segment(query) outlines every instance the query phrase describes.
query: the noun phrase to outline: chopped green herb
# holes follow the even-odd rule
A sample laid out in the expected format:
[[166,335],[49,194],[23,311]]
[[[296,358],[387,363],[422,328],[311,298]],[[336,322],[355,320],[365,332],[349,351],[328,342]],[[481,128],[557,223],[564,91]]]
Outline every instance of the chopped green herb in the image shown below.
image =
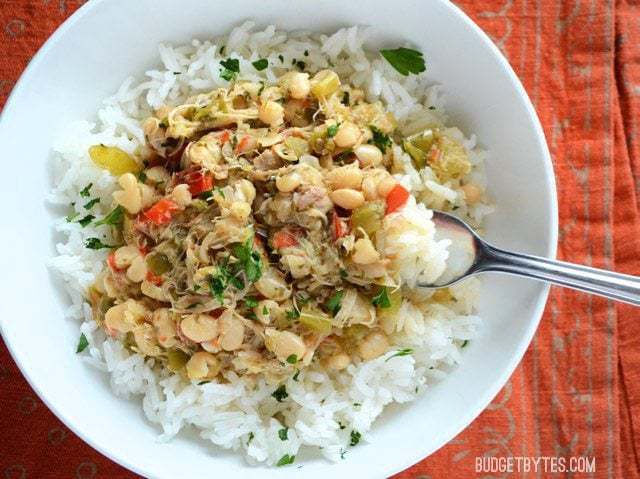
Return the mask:
[[337,133],[339,128],[340,123],[335,123],[337,124],[332,125],[327,128],[327,137],[330,138],[334,137]]
[[392,142],[389,136],[385,134],[378,128],[372,125],[369,126],[369,127],[373,134],[373,138],[368,142],[373,144],[379,148],[385,154],[387,148],[389,148],[392,146]]
[[247,296],[249,297],[247,297],[244,298],[244,302],[246,306],[246,307],[251,308],[258,306],[258,302],[256,298]]
[[225,194],[221,187],[216,187],[215,189],[218,194],[224,199],[226,199]]
[[297,309],[293,308],[293,309],[286,312],[286,315],[287,319],[292,320],[298,319],[300,317],[300,313]]
[[278,57],[281,63],[284,63],[284,59],[283,55],[278,55]]
[[377,295],[374,296],[372,300],[372,304],[381,308],[391,308],[391,303],[390,299],[388,295],[388,291],[386,286],[383,286]]
[[386,362],[395,357],[400,357],[409,355],[413,353],[413,349],[409,348],[406,348],[399,350],[395,353],[387,358],[385,361]]
[[469,340],[464,340],[461,345],[461,348],[465,348],[469,343]]
[[249,319],[257,321],[258,319],[257,315],[252,311],[248,313],[247,312],[246,317]]
[[219,54],[222,55],[224,55],[226,47],[225,45],[222,45],[219,50]]
[[207,384],[211,382],[210,380],[203,380],[205,381],[201,381],[196,384],[201,385]]
[[105,225],[118,225],[122,223],[124,218],[124,211],[123,207],[119,205],[115,208],[109,213],[101,220],[96,222],[94,226]]
[[436,106],[429,106],[428,109],[431,110],[436,110]]
[[344,279],[348,277],[348,273],[345,268],[341,268],[339,272],[341,278]]
[[341,459],[345,460],[345,455],[348,451],[345,449],[341,448],[340,451],[340,455]]
[[118,246],[116,245],[111,245],[105,244],[98,238],[92,237],[85,240],[84,246],[89,249],[99,250],[100,249],[110,249],[115,248]]
[[250,431],[247,443],[247,447],[249,445],[254,438],[254,434],[255,433],[251,432]]
[[261,86],[259,90],[258,91],[257,96],[260,96],[264,90],[265,86],[265,85],[264,81],[261,81],[260,84]]
[[221,61],[220,65],[224,68],[221,70],[220,77],[228,81],[231,81],[236,78],[240,70],[239,59],[229,58]]
[[201,193],[198,197],[198,198],[203,200],[206,201],[213,196],[213,194],[212,190],[208,190]]
[[307,57],[309,56],[309,51],[307,50],[304,51],[304,56]]
[[99,203],[100,199],[99,198],[95,198],[91,200],[84,205],[84,208],[88,210],[92,208],[95,204]]
[[294,60],[294,63],[297,68],[301,71],[304,71],[305,67],[306,69],[306,64],[304,61],[298,60]]
[[344,291],[338,291],[327,301],[326,306],[330,313],[335,317],[340,310],[341,306],[341,301],[344,295]]
[[248,280],[252,283],[256,282],[262,275],[262,263],[260,255],[258,251],[253,250],[253,236],[250,236],[245,242],[244,244],[236,244],[233,249],[233,254],[239,261],[243,269]]
[[81,197],[89,197],[90,193],[90,190],[93,185],[92,183],[89,183],[86,187],[81,190],[79,194],[80,194]]
[[263,306],[262,313],[264,315],[268,315],[269,313],[269,309],[265,306]]
[[88,346],[89,344],[87,339],[84,333],[83,332],[80,336],[78,344],[76,350],[76,354],[83,352]]
[[284,428],[279,430],[278,433],[279,438],[283,441],[288,440],[288,428],[286,427]]
[[410,73],[417,74],[424,72],[426,68],[423,54],[419,51],[412,49],[402,47],[395,49],[384,49],[380,50],[380,53],[391,65],[395,69],[403,76],[408,76]]
[[298,362],[298,358],[296,354],[291,354],[286,358],[286,362],[290,364],[294,364]]
[[285,455],[281,457],[279,461],[277,462],[276,466],[279,467],[287,465],[293,464],[295,459],[295,455],[289,456],[291,455],[286,454]]
[[95,219],[95,216],[90,214],[78,220],[78,222],[82,227],[86,227],[89,224]]
[[343,422],[338,421],[339,428],[342,430],[346,428],[347,427],[343,424],[341,423]]
[[298,381],[299,373],[300,375],[300,370],[299,371],[298,369],[292,378],[293,380],[297,382]]
[[229,284],[233,286],[238,289],[243,289],[245,285],[244,286],[244,282],[240,277],[236,276],[229,276],[228,279]]
[[141,170],[138,175],[138,181],[142,183],[144,183],[147,181],[147,177],[146,173],[142,170]]
[[178,75],[182,74],[182,72],[174,71],[173,73],[174,75]]
[[71,222],[75,220],[75,219],[81,214],[77,212],[73,212],[66,216],[66,220],[67,222]]
[[350,446],[355,446],[360,442],[361,438],[361,433],[355,430],[352,430],[350,436],[351,440],[350,442]]
[[288,397],[288,394],[286,390],[286,386],[284,384],[282,385],[281,385],[273,392],[271,396],[275,398],[278,402],[281,402]]
[[361,403],[353,403],[353,406],[356,407],[360,407],[361,405]]
[[219,273],[216,275],[209,275],[209,287],[212,295],[221,303],[223,303],[223,295],[227,285],[226,283],[226,279],[224,274]]
[[268,66],[268,60],[266,59],[260,59],[253,62],[252,63],[253,67],[257,70],[260,71],[265,70]]
[[346,106],[349,106],[350,104],[350,93],[347,91],[345,91],[342,98],[341,103]]

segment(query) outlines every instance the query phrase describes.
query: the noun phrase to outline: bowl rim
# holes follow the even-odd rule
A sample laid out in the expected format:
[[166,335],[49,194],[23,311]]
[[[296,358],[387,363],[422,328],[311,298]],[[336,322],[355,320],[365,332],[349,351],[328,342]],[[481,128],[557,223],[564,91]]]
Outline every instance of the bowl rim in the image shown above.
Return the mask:
[[[465,25],[491,52],[523,102],[535,133],[539,149],[543,154],[542,161],[546,183],[549,189],[550,213],[547,228],[548,239],[546,257],[555,259],[557,254],[558,236],[558,209],[557,188],[552,159],[543,129],[533,104],[522,83],[503,53],[490,38],[461,8],[447,0],[431,0],[437,2]],[[539,294],[531,320],[509,363],[505,365],[500,376],[484,393],[476,408],[467,412],[460,425],[448,441],[426,451],[417,452],[407,456],[384,474],[392,475],[402,471],[425,459],[447,444],[464,430],[480,415],[503,388],[521,361],[531,342],[541,320],[549,296],[550,284],[545,284]],[[46,56],[55,46],[61,38],[90,12],[109,0],[95,0],[83,4],[58,27],[33,56],[15,84],[0,114],[0,132],[14,108],[15,99],[25,90],[35,71]],[[84,442],[109,459],[128,470],[145,477],[149,477],[147,472],[131,462],[127,458],[111,451],[109,447],[99,443],[76,427],[73,419],[50,403],[45,393],[27,373],[22,364],[18,361],[15,346],[11,343],[0,320],[0,334],[14,362],[30,386],[51,412],[67,427]]]

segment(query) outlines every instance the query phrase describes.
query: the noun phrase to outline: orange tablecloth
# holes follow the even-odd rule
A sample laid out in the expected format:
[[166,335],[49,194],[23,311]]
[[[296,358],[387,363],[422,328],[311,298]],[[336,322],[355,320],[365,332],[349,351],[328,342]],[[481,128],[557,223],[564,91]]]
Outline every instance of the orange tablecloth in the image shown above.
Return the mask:
[[[640,274],[640,225],[637,196],[640,186],[640,2],[628,0],[461,0],[456,2],[485,29],[508,57],[533,100],[543,124],[553,157],[558,182],[561,224],[559,255],[562,259]],[[473,424],[439,452],[397,476],[401,478],[475,477],[475,458],[482,456],[595,456],[597,472],[583,476],[638,478],[640,465],[640,323],[638,310],[593,297],[553,288],[542,324],[522,363],[494,402]],[[84,444],[49,412],[28,386],[2,344],[0,348],[0,471],[5,478],[121,478],[134,476]],[[76,0],[1,0],[0,5],[0,104],[4,104],[9,92],[32,55],[59,24],[83,2]],[[517,477],[549,477],[551,473],[513,473]],[[494,473],[482,477],[502,477],[510,474]]]

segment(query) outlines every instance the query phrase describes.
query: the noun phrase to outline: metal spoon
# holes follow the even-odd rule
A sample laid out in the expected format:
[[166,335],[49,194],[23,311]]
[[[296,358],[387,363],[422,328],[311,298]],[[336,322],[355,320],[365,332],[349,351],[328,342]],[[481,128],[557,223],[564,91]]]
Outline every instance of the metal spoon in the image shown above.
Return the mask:
[[474,274],[486,272],[499,272],[532,278],[621,301],[640,306],[640,277],[633,276],[549,259],[541,257],[506,251],[489,244],[479,237],[475,231],[459,218],[446,213],[434,211],[433,221],[436,225],[436,239],[448,239],[452,241],[448,249],[450,254],[445,272],[433,284],[418,284],[422,287],[433,288],[446,287]]

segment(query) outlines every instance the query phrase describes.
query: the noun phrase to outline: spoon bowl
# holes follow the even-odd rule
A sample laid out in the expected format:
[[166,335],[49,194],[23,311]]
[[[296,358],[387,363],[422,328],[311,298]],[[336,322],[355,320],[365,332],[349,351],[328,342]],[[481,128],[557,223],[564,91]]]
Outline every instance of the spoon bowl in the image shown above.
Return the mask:
[[419,287],[432,288],[440,288],[450,286],[472,275],[484,272],[499,272],[531,278],[633,304],[640,305],[640,277],[613,272],[500,249],[486,242],[467,224],[459,218],[451,214],[439,211],[433,211],[433,220],[436,226],[436,240],[446,239],[450,241],[447,267],[443,274],[432,284],[420,283]]

